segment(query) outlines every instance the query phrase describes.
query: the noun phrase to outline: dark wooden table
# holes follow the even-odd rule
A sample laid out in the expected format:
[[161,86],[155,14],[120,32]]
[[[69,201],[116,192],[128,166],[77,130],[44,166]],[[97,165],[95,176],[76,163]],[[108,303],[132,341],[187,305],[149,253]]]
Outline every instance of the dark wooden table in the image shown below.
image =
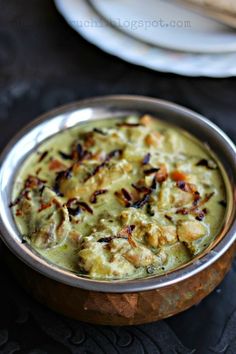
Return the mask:
[[[134,94],[145,95],[167,99],[191,108],[207,116],[221,127],[236,142],[236,78],[223,79],[189,78],[155,72],[129,64],[102,52],[84,40],[68,26],[56,10],[52,2],[47,0],[0,0],[0,120],[1,128],[0,143],[1,149],[8,141],[23,125],[42,113],[61,104],[87,97],[109,94]],[[118,328],[99,327],[70,320],[56,314],[40,305],[28,296],[14,281],[0,258],[0,354],[16,353],[23,354],[59,354],[68,353],[97,354],[102,353],[111,354],[115,353],[150,354],[181,354],[195,352],[200,354],[221,353],[236,354],[236,263],[222,284],[207,298],[199,304],[186,312],[165,321],[142,326]]]

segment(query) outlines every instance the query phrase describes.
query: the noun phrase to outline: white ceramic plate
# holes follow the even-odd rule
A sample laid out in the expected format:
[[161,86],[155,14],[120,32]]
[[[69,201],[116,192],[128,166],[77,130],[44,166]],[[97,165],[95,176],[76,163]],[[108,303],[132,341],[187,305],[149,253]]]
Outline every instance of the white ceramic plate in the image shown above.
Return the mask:
[[150,0],[146,1],[140,0],[89,0],[96,10],[110,22],[121,30],[134,37],[154,45],[176,50],[191,52],[199,52],[206,53],[236,51],[236,31],[215,21],[183,8],[172,3],[166,0]]
[[147,67],[158,71],[175,73],[183,75],[192,76],[225,77],[236,76],[236,53],[204,54],[185,53],[163,49],[140,41],[111,26],[106,22],[92,9],[87,0],[55,0],[55,4],[60,12],[65,18],[69,25],[86,39],[103,50],[111,54],[121,58],[129,62]]

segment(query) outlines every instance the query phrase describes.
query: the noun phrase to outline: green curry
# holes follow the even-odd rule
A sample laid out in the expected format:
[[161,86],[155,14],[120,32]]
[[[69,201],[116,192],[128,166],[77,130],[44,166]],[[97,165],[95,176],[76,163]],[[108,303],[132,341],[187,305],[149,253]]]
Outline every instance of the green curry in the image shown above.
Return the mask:
[[152,274],[162,274],[180,266],[201,252],[212,242],[222,226],[225,213],[225,188],[219,168],[202,144],[181,130],[149,116],[139,117],[128,117],[122,120],[113,119],[88,122],[62,132],[45,141],[24,163],[17,177],[14,188],[12,207],[17,225],[24,239],[38,252],[49,261],[68,270],[97,279],[119,279],[143,277]]

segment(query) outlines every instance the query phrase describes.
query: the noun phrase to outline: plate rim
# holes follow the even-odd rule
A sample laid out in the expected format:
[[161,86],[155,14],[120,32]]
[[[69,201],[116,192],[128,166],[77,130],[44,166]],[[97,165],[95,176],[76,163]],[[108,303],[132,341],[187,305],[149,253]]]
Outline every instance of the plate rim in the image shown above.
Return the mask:
[[[236,53],[216,54],[201,54],[185,53],[174,51],[170,51],[160,48],[151,46],[140,42],[132,38],[128,38],[124,33],[120,32],[116,29],[106,26],[106,31],[101,34],[97,31],[88,31],[86,27],[79,27],[73,20],[73,14],[71,8],[71,4],[79,6],[80,12],[87,20],[87,12],[93,15],[93,11],[85,0],[54,0],[55,6],[70,27],[71,27],[86,40],[107,53],[127,62],[153,70],[165,73],[169,73],[193,77],[204,77],[223,78],[236,76],[236,63]],[[104,33],[110,39],[108,44],[103,38]],[[124,46],[127,48],[131,47],[133,50],[123,51]],[[112,42],[112,49],[110,45]]]
[[173,42],[173,45],[163,43],[162,41],[159,43],[155,43],[146,39],[142,38],[139,36],[131,33],[131,31],[127,31],[124,29],[120,28],[114,24],[109,21],[108,16],[99,9],[99,7],[95,5],[97,4],[97,0],[87,0],[87,2],[93,11],[105,21],[109,23],[110,27],[114,28],[118,31],[124,33],[125,35],[148,45],[151,46],[162,48],[166,50],[170,50],[196,54],[213,54],[232,53],[236,53],[236,31],[235,34],[235,40],[233,43],[221,44],[220,43],[214,47],[213,46],[208,50],[206,46],[201,48],[187,47],[183,45],[182,47],[176,46]]

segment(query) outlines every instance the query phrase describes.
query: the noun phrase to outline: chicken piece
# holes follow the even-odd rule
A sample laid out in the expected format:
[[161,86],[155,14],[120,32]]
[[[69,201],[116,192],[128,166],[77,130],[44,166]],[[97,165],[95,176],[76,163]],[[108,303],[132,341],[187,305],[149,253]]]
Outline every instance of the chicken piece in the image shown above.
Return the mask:
[[177,233],[179,241],[188,243],[197,240],[205,235],[206,235],[207,231],[206,226],[202,223],[199,221],[195,220],[189,221],[180,221],[177,226]]
[[132,234],[135,239],[143,243],[146,243],[152,247],[157,248],[159,244],[159,238],[161,235],[161,227],[153,220],[150,224],[150,217],[147,216],[149,215],[143,215],[141,211],[139,211],[130,208],[130,209],[122,211],[121,216],[121,220],[124,225],[135,225],[135,227]]
[[146,233],[145,237],[148,244],[152,247],[157,248],[167,244],[173,244],[178,241],[177,236],[176,227],[174,226],[158,226],[154,224],[148,224],[146,228],[145,229]]
[[[62,179],[60,183],[60,192],[68,198],[80,197],[82,194],[84,199],[89,199],[92,193],[99,189],[105,189],[109,185],[120,180],[126,177],[128,172],[132,169],[132,165],[124,160],[120,160],[115,162],[110,162],[108,167],[104,165],[93,175],[89,176],[88,170],[83,166],[79,168],[74,172],[72,177],[68,179]],[[96,163],[91,171],[94,171],[98,165]]]
[[178,208],[179,207],[186,206],[193,203],[194,198],[193,193],[189,192],[186,192],[180,189],[168,181],[164,182],[160,190],[158,197],[158,208],[161,210],[166,210],[171,208],[172,207]]
[[130,245],[127,239],[123,238],[114,238],[109,244],[109,248],[111,253],[114,254],[127,252],[130,248]]
[[177,227],[169,225],[171,226],[165,226],[161,227],[161,234],[159,238],[159,243],[161,246],[164,245],[169,244],[173,244],[177,242],[178,241],[176,228]]
[[159,240],[161,236],[161,230],[159,226],[149,223],[151,224],[146,224],[143,231],[145,232],[145,239],[148,244],[152,247],[157,248],[159,245]]
[[184,191],[176,187],[174,187],[171,192],[171,204],[175,207],[182,207],[187,205],[192,204],[192,203],[194,199],[193,193]]
[[111,214],[107,212],[102,212],[104,213],[99,214],[98,223],[97,221],[96,228],[97,232],[93,235],[98,239],[97,236],[97,234],[102,233],[100,234],[104,233],[104,235],[99,237],[103,237],[108,235],[106,234],[114,235],[118,234],[120,227],[118,220],[115,219]]
[[113,239],[110,243],[110,253],[115,254],[119,253],[136,268],[143,267],[147,266],[154,263],[158,261],[158,259],[154,253],[144,246],[137,244],[136,247],[132,247],[126,239]]
[[144,267],[149,265],[155,263],[156,259],[156,257],[150,250],[145,247],[141,246],[137,246],[139,247],[131,248],[130,249],[130,250],[123,254],[123,257],[126,259],[137,268],[140,267]]
[[130,208],[126,208],[128,209],[123,210],[120,215],[120,219],[122,223],[122,225],[130,225],[134,224],[135,226],[134,232],[135,236],[138,236],[138,233],[139,231],[143,233],[142,231],[149,219],[147,215],[143,213],[141,209]]
[[[71,228],[68,211],[66,207],[61,205],[54,191],[46,187],[43,191],[41,198],[40,196],[41,205],[39,209],[34,213],[34,222],[30,224],[30,229],[31,241],[36,247],[44,249],[49,248],[60,245],[66,238]],[[37,205],[36,201],[32,201],[32,203]]]
[[171,189],[172,185],[168,182],[170,181],[167,181],[162,184],[160,191],[158,195],[158,208],[161,210],[166,210],[170,208],[171,206]]
[[60,207],[53,205],[49,208],[44,210],[38,214],[35,220],[35,229],[31,233],[31,240],[35,245],[36,247],[44,249],[45,248],[49,248],[60,245],[66,238],[71,228],[68,211],[66,207]]
[[[102,243],[91,241],[85,241],[82,245],[81,249],[78,254],[79,258],[78,264],[80,268],[86,271],[91,277],[98,278],[103,278],[104,276],[112,278],[120,277],[126,277],[133,274],[135,267],[119,253],[119,248],[111,245],[112,253],[108,247],[108,243]],[[120,247],[122,248],[123,244],[127,240],[117,240],[120,241]]]
[[[38,204],[35,208],[32,202],[32,199],[28,200],[27,198],[22,198],[22,199],[19,204],[19,209],[23,214],[28,224],[30,225],[30,220],[32,223],[34,215],[33,214],[33,210],[37,211],[36,210],[38,206],[39,206]],[[31,199],[32,197],[32,193],[30,197]]]
[[61,244],[66,238],[71,227],[69,220],[69,216],[67,208],[62,206],[59,201],[55,192],[48,187],[44,187],[42,192],[40,188],[35,186],[33,190],[32,190],[22,198],[19,204],[19,208],[24,216],[28,226],[28,234],[27,236],[36,247],[43,249],[50,248]]

